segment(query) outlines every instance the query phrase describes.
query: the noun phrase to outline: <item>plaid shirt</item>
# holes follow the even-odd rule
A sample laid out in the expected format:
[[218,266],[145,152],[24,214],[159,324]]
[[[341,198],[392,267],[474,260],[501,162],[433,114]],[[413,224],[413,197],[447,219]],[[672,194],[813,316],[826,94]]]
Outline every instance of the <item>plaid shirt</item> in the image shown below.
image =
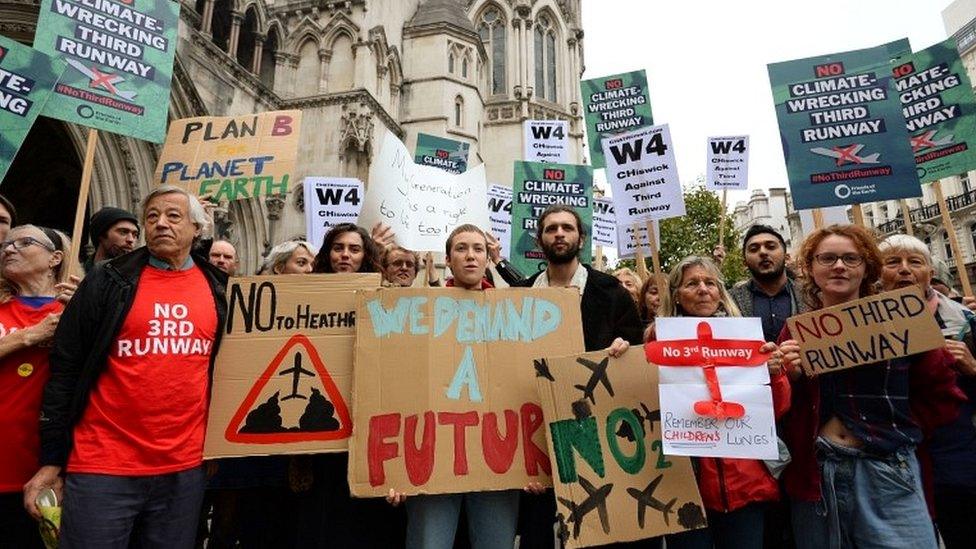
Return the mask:
[[909,405],[909,370],[911,358],[900,358],[820,376],[820,401],[819,418],[821,426],[835,415],[859,439],[864,443],[863,451],[882,456],[890,455],[902,447],[918,444],[922,438],[921,430],[913,419]]

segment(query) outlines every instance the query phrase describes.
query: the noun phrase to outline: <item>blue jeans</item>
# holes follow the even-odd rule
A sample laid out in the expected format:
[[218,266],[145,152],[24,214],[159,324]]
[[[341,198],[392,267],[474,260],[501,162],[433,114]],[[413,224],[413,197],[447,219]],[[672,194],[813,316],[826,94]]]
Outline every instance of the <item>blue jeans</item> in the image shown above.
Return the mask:
[[439,549],[453,547],[462,501],[466,508],[471,549],[509,549],[513,548],[518,518],[519,490],[416,496],[406,498],[407,524],[406,549]]
[[63,514],[60,535],[60,548],[127,549],[130,545],[142,549],[156,548],[167,549],[191,548],[195,545],[196,529],[206,481],[203,467],[175,473],[141,477],[92,474],[68,474],[65,481]]
[[821,437],[817,442],[823,495],[821,501],[815,502],[794,501],[792,505],[793,525],[797,549],[839,549],[843,547],[872,548],[937,548],[936,540],[924,498],[919,467],[913,448],[903,448],[891,456],[883,457],[871,456],[859,450],[835,445]]

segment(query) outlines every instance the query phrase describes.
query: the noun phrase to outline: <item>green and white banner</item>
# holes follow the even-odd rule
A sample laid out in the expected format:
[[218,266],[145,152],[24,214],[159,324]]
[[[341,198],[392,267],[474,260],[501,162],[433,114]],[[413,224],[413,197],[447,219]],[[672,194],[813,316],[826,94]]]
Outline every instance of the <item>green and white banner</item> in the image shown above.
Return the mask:
[[652,114],[645,70],[631,72],[581,81],[581,93],[585,114],[587,137],[592,167],[596,169],[606,167],[601,142],[607,137],[653,124]]
[[772,64],[768,68],[794,205],[797,210],[920,196],[921,192],[901,105],[889,62],[901,52],[909,51],[907,39],[878,47]]
[[467,169],[467,163],[470,145],[464,142],[422,133],[418,133],[415,155],[415,164],[437,167],[454,174],[464,173]]
[[56,96],[45,107],[43,115],[161,144],[165,138],[170,89],[177,38],[179,4],[170,0],[42,0],[34,43],[35,48],[54,57],[66,60],[69,67],[55,89]]
[[968,75],[957,50],[955,40],[951,38],[912,55],[898,60],[893,71],[908,130],[911,134],[911,145],[921,182],[930,182],[976,169],[976,153],[973,148],[976,144],[976,101]]
[[1,183],[23,142],[41,110],[50,97],[52,90],[64,71],[65,64],[42,53],[0,35],[0,181]]
[[592,231],[593,199],[593,174],[591,166],[519,161],[514,166],[512,213],[511,262],[516,268],[527,275],[546,269],[545,256],[536,241],[538,216],[549,206],[560,204],[571,207],[577,211],[583,220],[585,236],[579,260],[589,264],[592,256],[589,241]]

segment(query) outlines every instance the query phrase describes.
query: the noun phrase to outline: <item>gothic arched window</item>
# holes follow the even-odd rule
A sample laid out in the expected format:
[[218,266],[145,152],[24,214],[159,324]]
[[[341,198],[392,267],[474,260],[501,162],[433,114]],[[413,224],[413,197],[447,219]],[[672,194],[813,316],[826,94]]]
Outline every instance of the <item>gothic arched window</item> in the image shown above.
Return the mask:
[[557,98],[556,87],[556,36],[550,19],[545,16],[541,16],[535,26],[534,36],[535,70],[535,90],[538,97],[555,102]]
[[489,55],[489,62],[488,69],[490,74],[489,83],[491,94],[505,94],[506,80],[506,31],[505,22],[498,8],[490,7],[481,16],[478,29],[481,40]]

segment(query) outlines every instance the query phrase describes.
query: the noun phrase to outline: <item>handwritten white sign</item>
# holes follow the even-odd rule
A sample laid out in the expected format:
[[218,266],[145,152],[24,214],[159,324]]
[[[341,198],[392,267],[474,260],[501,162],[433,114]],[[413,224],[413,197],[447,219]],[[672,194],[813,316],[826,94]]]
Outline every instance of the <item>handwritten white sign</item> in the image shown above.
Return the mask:
[[749,141],[748,136],[733,136],[731,137],[709,137],[707,143],[706,190],[748,190],[748,163]]
[[391,227],[399,244],[414,251],[443,251],[447,237],[456,226],[469,223],[484,229],[489,227],[487,186],[483,164],[457,175],[434,167],[415,164],[405,145],[390,132],[386,132],[379,150],[370,166],[369,181],[363,206],[358,223],[362,227],[369,227],[380,221]]
[[611,186],[618,223],[627,225],[648,220],[660,220],[685,215],[685,205],[668,126],[669,125],[652,126],[605,138],[602,143],[606,165],[606,177]]
[[488,186],[487,193],[489,204],[490,229],[501,245],[501,256],[505,258],[510,257],[511,226],[511,215],[513,191],[510,187],[494,184]]

